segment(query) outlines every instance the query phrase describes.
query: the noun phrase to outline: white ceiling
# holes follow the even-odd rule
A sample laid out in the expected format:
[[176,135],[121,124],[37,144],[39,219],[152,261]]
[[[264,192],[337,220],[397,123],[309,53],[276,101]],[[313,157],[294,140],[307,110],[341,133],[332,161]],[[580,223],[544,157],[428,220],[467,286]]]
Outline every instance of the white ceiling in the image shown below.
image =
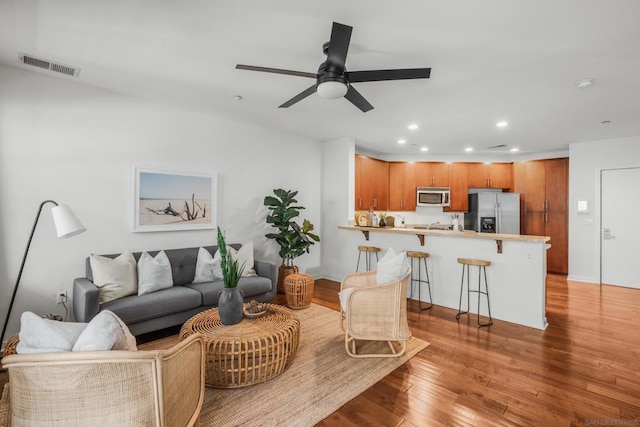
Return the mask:
[[[476,154],[508,155],[508,148],[519,147],[521,154],[567,149],[570,143],[640,134],[640,0],[425,0],[394,2],[379,0],[336,1],[192,0],[0,0],[0,64],[26,69],[138,97],[147,98],[324,141],[348,136],[355,138],[359,149],[390,156],[412,156],[423,146],[430,148],[423,158],[460,154],[470,145]],[[326,100],[314,95],[285,110],[277,106],[313,84],[312,79],[234,69],[236,63],[314,72],[325,58],[320,47],[329,39],[333,20],[354,27],[346,66],[350,70],[432,67],[431,79],[361,83],[353,85],[376,109],[364,114],[345,99]],[[76,79],[23,65],[17,61],[19,51],[82,69]],[[578,90],[574,83],[585,78],[596,78],[594,86]],[[495,128],[498,119],[510,122],[506,129]],[[419,131],[408,131],[408,123],[419,123]],[[401,136],[409,141],[404,147],[395,143]],[[487,149],[500,143],[508,147],[501,149]],[[234,101],[234,95],[241,95],[245,100]]]

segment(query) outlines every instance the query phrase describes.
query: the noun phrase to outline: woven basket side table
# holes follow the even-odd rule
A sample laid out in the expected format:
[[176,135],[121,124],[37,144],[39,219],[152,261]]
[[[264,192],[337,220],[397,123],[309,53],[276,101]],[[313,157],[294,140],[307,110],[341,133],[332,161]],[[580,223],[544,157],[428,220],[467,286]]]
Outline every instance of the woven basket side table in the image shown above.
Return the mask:
[[287,304],[289,308],[296,309],[302,309],[307,308],[311,305],[314,289],[314,280],[310,275],[302,274],[290,274],[284,280],[284,285]]
[[269,304],[270,312],[260,317],[250,319],[245,317],[239,324],[228,326],[222,325],[217,308],[209,309],[190,318],[181,329],[179,338],[184,339],[193,333],[200,332],[204,337],[206,353],[206,362],[205,383],[209,386],[219,388],[239,388],[264,382],[279,375],[290,366],[297,351],[299,340],[300,322],[287,307]]

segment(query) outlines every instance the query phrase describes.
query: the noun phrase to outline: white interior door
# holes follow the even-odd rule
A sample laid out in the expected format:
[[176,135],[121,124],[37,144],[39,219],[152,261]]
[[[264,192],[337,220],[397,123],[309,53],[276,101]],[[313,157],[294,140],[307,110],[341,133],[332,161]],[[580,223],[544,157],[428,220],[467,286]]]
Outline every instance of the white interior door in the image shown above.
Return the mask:
[[640,168],[621,169],[603,170],[601,174],[601,283],[636,288],[640,288],[640,260],[638,248],[638,242],[640,242],[640,229],[634,221],[640,210]]

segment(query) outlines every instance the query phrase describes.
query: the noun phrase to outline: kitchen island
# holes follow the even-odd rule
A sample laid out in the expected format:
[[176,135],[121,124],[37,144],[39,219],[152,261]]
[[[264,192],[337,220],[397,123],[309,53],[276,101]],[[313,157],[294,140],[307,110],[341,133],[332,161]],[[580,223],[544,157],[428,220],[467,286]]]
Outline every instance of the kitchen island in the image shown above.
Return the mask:
[[[492,318],[544,330],[547,325],[545,310],[546,302],[546,252],[550,245],[548,236],[538,236],[434,230],[410,228],[339,226],[341,230],[358,232],[362,234],[359,244],[367,244],[380,247],[383,255],[387,248],[393,248],[396,252],[404,250],[424,251],[430,254],[427,262],[431,284],[433,303],[457,310],[460,296],[461,265],[457,263],[457,258],[468,258],[483,259],[491,262],[491,266],[486,268]],[[471,268],[471,289],[477,288],[477,269]],[[470,307],[472,313],[477,313],[477,302],[476,295],[472,293]],[[421,290],[422,300],[428,297],[428,292],[424,286]],[[488,315],[484,302],[481,306],[481,315]],[[416,289],[411,297],[417,300],[418,294]],[[468,320],[475,323],[475,315]],[[464,316],[460,321],[466,321]]]

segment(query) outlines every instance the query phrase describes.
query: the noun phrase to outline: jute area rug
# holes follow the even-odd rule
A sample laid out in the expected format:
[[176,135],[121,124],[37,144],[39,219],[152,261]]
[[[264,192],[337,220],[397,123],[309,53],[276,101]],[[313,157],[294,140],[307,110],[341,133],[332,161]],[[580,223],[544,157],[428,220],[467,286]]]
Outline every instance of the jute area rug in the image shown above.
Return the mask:
[[[301,324],[299,349],[289,369],[279,376],[262,384],[236,389],[216,389],[207,387],[199,424],[200,427],[213,426],[313,426],[376,383],[430,344],[414,337],[409,341],[406,354],[397,358],[375,358],[355,359],[347,355],[344,346],[344,335],[339,324],[339,312],[312,303],[310,308],[294,311]],[[178,341],[177,335],[139,346],[141,350],[156,348],[168,348]],[[0,403],[0,427],[7,422],[6,389]],[[362,346],[366,350],[374,350],[370,348]]]
[[294,311],[301,324],[299,348],[291,366],[280,376],[261,384],[239,389],[215,389],[207,387],[199,426],[312,426],[325,418],[383,378],[427,346],[427,342],[414,338],[409,341],[406,354],[398,358],[372,358],[356,359],[348,356],[344,347],[344,334],[340,328],[338,312],[313,303],[310,308]]

